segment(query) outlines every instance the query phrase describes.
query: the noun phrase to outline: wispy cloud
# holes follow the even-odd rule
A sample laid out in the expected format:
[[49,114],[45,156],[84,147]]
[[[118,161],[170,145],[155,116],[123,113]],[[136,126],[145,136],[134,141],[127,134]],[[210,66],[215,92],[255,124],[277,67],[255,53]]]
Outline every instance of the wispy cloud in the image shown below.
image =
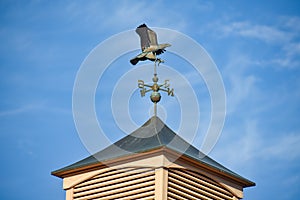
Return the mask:
[[34,110],[40,107],[41,106],[30,105],[27,105],[23,106],[16,108],[5,110],[0,111],[0,117],[12,115],[16,115],[27,112],[33,110]]
[[291,39],[292,35],[291,33],[284,31],[281,30],[275,27],[269,26],[267,25],[253,24],[250,22],[246,21],[243,21],[239,22],[234,22],[220,26],[221,30],[222,28],[223,36],[233,35],[231,34],[261,40],[265,42],[272,43],[283,43],[288,41]]
[[[146,1],[140,1],[136,2],[128,1],[106,1],[103,7],[104,2],[94,1],[90,2],[86,2],[83,6],[81,3],[75,2],[70,3],[67,7],[67,12],[70,13],[70,21],[78,20],[85,26],[93,26],[95,30],[101,30],[118,31],[130,29],[134,29],[138,25],[141,23],[152,23],[153,26],[158,26],[177,27],[177,29],[184,29],[186,25],[185,21],[180,14],[173,9],[167,9],[167,7],[173,6],[176,4],[169,5],[162,3],[164,2],[156,1],[150,3]],[[173,17],[172,19],[160,16],[167,14]]]
[[232,53],[227,64],[225,65],[225,69],[223,72],[223,77],[225,81],[225,85],[227,94],[227,99],[228,105],[227,110],[227,114],[230,114],[236,111],[236,110],[240,105],[243,102],[249,101],[251,98],[251,96],[256,96],[257,99],[259,91],[257,85],[259,81],[259,77],[254,74],[248,73],[248,67],[252,65],[252,62],[250,58],[240,53],[234,52],[236,53]]
[[283,46],[282,49],[286,55],[283,57],[276,58],[271,61],[271,63],[277,64],[280,66],[286,67],[287,68],[291,68],[295,67],[300,66],[300,62],[299,58],[300,54],[300,42],[289,42]]
[[42,102],[43,103],[36,103],[28,104],[21,106],[9,109],[4,110],[0,110],[0,117],[13,116],[22,114],[26,113],[35,112],[43,111],[41,112],[48,112],[64,114],[71,114],[71,110],[67,110],[67,109],[50,106]]
[[300,158],[300,149],[298,145],[300,144],[300,133],[285,133],[287,134],[283,134],[279,137],[274,137],[266,139],[264,143],[265,143],[260,154],[261,157],[265,159],[272,159],[292,161],[292,160]]
[[[287,68],[294,68],[299,66],[300,62],[299,58],[300,56],[300,48],[299,33],[300,19],[296,17],[287,17],[283,18],[279,18],[282,20],[275,20],[281,22],[279,23],[270,25],[261,23],[256,23],[248,21],[219,22],[217,22],[217,26],[218,36],[223,38],[231,36],[236,36],[248,39],[252,39],[260,41],[264,43],[268,46],[271,46],[278,49],[278,51],[274,52],[275,57],[271,58],[267,58],[260,62],[262,65],[279,66]],[[252,59],[255,60],[255,58]]]
[[234,168],[242,168],[246,163],[249,165],[255,165],[255,163],[262,161],[266,163],[270,161],[275,162],[292,162],[296,160],[300,159],[300,148],[297,147],[300,142],[300,133],[282,133],[278,134],[274,132],[275,133],[268,133],[260,130],[260,126],[257,120],[248,120],[241,125],[236,128],[231,128],[231,130],[226,130],[224,133],[228,139],[232,141],[228,147],[229,143],[226,144],[220,148],[217,148],[214,153],[217,157],[222,158]]

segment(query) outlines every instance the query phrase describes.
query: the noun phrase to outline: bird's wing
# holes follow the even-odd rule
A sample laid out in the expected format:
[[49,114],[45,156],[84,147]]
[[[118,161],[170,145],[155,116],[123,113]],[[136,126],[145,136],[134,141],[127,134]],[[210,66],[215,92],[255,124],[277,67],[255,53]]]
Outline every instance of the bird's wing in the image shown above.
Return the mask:
[[147,31],[151,46],[152,45],[153,45],[157,46],[158,44],[157,40],[157,36],[155,32],[152,30],[148,28],[148,30]]
[[144,24],[140,25],[140,26],[136,28],[136,33],[140,36],[141,48],[143,50],[148,47],[150,47],[150,43],[151,43],[149,36],[148,31],[149,28]]

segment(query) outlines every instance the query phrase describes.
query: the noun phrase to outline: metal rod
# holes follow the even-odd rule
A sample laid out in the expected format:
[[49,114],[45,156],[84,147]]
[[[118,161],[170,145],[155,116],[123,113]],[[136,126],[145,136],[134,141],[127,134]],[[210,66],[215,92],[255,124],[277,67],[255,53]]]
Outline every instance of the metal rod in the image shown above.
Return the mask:
[[154,53],[155,57],[154,68],[154,76],[158,75],[157,74],[156,66],[157,60],[156,53]]
[[[156,54],[155,52],[155,56],[154,69],[154,79],[153,79],[155,84],[156,83],[157,83],[156,79],[157,73],[156,65],[157,67],[156,63],[157,61]],[[154,103],[154,116],[157,117],[157,103]]]
[[[154,79],[152,80],[156,80],[155,77],[157,76],[156,67],[156,63],[157,59],[156,58],[156,53],[155,55],[154,69]],[[158,103],[154,103],[154,116],[157,117],[157,105],[156,104]]]

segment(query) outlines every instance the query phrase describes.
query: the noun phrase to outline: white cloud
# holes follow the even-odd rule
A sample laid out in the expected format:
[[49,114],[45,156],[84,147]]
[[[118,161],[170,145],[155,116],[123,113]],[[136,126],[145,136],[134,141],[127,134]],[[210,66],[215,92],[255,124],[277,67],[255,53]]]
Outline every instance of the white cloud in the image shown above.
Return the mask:
[[241,102],[245,102],[251,99],[251,96],[255,96],[257,99],[259,91],[257,85],[256,85],[259,80],[259,78],[253,74],[249,74],[247,71],[248,68],[252,63],[251,59],[244,55],[240,53],[236,52],[231,55],[228,62],[225,67],[223,75],[226,85],[225,84],[226,89],[228,106],[227,109],[227,114],[231,114],[239,107]]
[[295,33],[295,36],[299,36],[298,35],[300,31],[300,17],[296,16],[283,16],[285,17],[281,17],[280,19],[282,26],[283,26],[294,31],[292,32]]
[[291,34],[288,32],[283,31],[278,29],[278,28],[270,26],[257,24],[253,24],[247,21],[244,21],[240,22],[233,22],[226,25],[220,26],[223,30],[223,34],[228,35],[232,35],[230,34],[257,39],[267,42],[272,43],[282,43],[286,42],[291,39]]
[[[166,9],[165,7],[170,7],[170,5],[165,4],[162,2],[155,1],[150,3],[146,1],[105,1],[107,2],[99,1],[94,1],[90,2],[83,4],[76,2],[70,3],[67,7],[67,12],[69,13],[71,21],[76,21],[76,23],[80,22],[84,26],[92,26],[95,30],[102,31],[106,30],[111,31],[118,31],[130,29],[133,29],[137,26],[142,23],[150,23],[147,25],[160,27],[158,26],[176,27],[177,30],[181,30],[186,27],[186,23],[180,14],[173,9]],[[171,18],[162,17],[166,14],[173,17]]]
[[8,116],[19,115],[25,113],[36,112],[40,111],[47,112],[65,114],[71,114],[71,110],[68,110],[64,108],[55,107],[47,105],[43,102],[39,102],[41,103],[34,103],[28,104],[10,109],[0,111],[0,117],[4,117]]
[[284,67],[288,68],[292,68],[298,66],[300,66],[300,62],[299,58],[300,54],[300,42],[292,42],[285,44],[283,47],[283,51],[285,52],[285,56],[283,57],[278,57],[280,58],[273,59],[274,64],[277,64]]
[[17,115],[23,113],[39,108],[41,106],[30,105],[26,105],[21,107],[8,110],[0,111],[0,117],[12,115]]
[[[217,31],[219,32],[218,36],[223,38],[231,36],[235,36],[242,37],[248,39],[254,39],[265,43],[266,48],[273,47],[277,49],[276,53],[273,58],[266,58],[262,61],[259,62],[263,65],[278,66],[288,68],[293,68],[298,67],[300,63],[299,59],[300,53],[300,46],[299,35],[300,19],[297,17],[286,17],[282,18],[278,17],[282,20],[274,20],[280,23],[269,25],[261,23],[256,23],[248,21],[244,21],[222,22],[217,22],[215,27],[218,27]],[[254,61],[256,58],[253,58]]]
[[220,147],[216,148],[213,153],[218,159],[216,160],[223,160],[227,165],[237,169],[243,168],[246,164],[250,166],[255,166],[259,162],[268,163],[269,161],[276,162],[284,163],[285,166],[287,162],[292,162],[300,159],[300,150],[299,146],[300,142],[300,133],[281,133],[279,134],[274,131],[273,133],[260,131],[260,127],[258,124],[258,120],[248,120],[244,122],[244,123],[231,128],[230,130],[225,130],[223,134],[224,134],[226,138],[232,142],[224,144]]
[[225,157],[225,162],[231,164],[231,166],[240,167],[240,164],[251,163],[254,159],[258,150],[261,145],[261,141],[257,130],[257,123],[253,120],[254,121],[249,121],[242,125],[239,125],[238,128],[225,129],[222,134],[224,135],[226,140],[231,140],[232,142],[224,144],[225,145],[221,147],[215,148],[214,154],[218,157],[223,159],[223,161]]
[[286,134],[282,134],[278,137],[273,137],[265,139],[267,141],[264,141],[264,145],[261,149],[260,154],[261,157],[265,159],[269,159],[292,160],[300,158],[300,150],[299,146],[300,142],[300,133],[288,133]]

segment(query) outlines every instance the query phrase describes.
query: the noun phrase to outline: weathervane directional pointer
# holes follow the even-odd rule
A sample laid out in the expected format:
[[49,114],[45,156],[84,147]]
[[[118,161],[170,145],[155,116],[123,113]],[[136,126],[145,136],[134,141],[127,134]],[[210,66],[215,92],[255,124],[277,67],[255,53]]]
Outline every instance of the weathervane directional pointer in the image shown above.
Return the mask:
[[141,90],[140,91],[142,98],[148,92],[152,91],[150,98],[151,100],[154,104],[154,115],[157,116],[157,103],[160,101],[161,97],[159,91],[162,91],[167,92],[168,95],[174,96],[174,89],[169,89],[170,83],[169,85],[169,80],[164,80],[166,81],[162,84],[158,84],[158,80],[157,73],[156,69],[159,64],[165,62],[159,58],[155,57],[165,52],[165,48],[172,46],[168,43],[164,44],[158,44],[157,40],[157,36],[155,32],[147,27],[145,24],[143,24],[138,27],[137,26],[136,32],[140,37],[142,53],[141,53],[134,58],[130,60],[131,64],[135,65],[140,61],[142,61],[149,60],[154,62],[154,77],[152,78],[153,82],[153,85],[145,84],[143,80],[138,80],[138,86]]

